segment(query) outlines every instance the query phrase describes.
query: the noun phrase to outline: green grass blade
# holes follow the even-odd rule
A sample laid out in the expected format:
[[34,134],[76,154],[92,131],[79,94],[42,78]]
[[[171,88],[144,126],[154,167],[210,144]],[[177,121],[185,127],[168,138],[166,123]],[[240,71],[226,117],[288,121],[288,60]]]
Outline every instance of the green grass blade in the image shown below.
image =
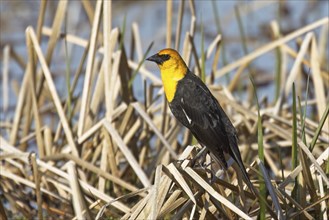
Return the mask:
[[242,43],[243,49],[244,54],[247,55],[248,53],[247,43],[245,34],[241,18],[238,6],[237,4],[235,7],[235,13],[237,20],[240,34]]
[[154,42],[152,42],[149,46],[144,54],[142,59],[139,63],[138,66],[133,73],[131,78],[128,83],[128,87],[129,89],[131,88],[135,78],[141,66],[145,60],[152,47]]
[[[258,109],[258,115],[257,128],[258,146],[258,155],[261,161],[264,163],[264,154],[263,137],[262,118],[260,114],[259,107]],[[260,201],[260,219],[265,219],[266,210],[266,206],[264,202],[264,201]],[[262,181],[260,184],[260,194],[264,199],[265,201],[266,196],[266,190],[265,185]],[[264,178],[260,177],[260,181],[264,180],[262,179]],[[258,100],[257,98],[257,102],[258,104]]]
[[[70,79],[70,71],[71,61],[70,57],[68,53],[68,49],[67,40],[65,36],[64,40],[65,58],[65,62],[66,66],[65,71],[66,87],[67,91],[67,114],[68,118],[71,118],[71,114],[72,108],[71,104],[72,102],[71,90]],[[67,33],[67,17],[69,16],[66,16],[65,19],[65,33]]]
[[324,126],[324,122],[325,123],[329,113],[329,103],[327,103],[327,106],[325,111],[321,118],[320,123],[319,121],[319,126],[317,128],[315,132],[315,134],[313,138],[309,147],[309,148],[311,152],[313,151],[314,147],[319,136],[323,126]]
[[[293,89],[292,94],[293,98],[292,109],[293,122],[292,127],[292,147],[291,151],[292,159],[292,165],[291,170],[294,170],[298,165],[298,147],[297,140],[298,136],[297,131],[297,116],[296,97],[295,85],[293,82],[292,89]],[[300,174],[296,177],[295,181],[295,185],[293,189],[292,196],[294,199],[295,200],[300,204],[300,203],[302,196],[302,184],[298,181],[302,181]]]
[[[212,6],[215,19],[216,26],[217,30],[218,33],[222,35],[221,44],[221,53],[222,65],[224,66],[228,64],[228,62],[226,56],[226,41],[222,33],[222,30],[220,22],[220,18],[217,7],[216,2],[215,0],[212,0]],[[229,74],[227,74],[226,73],[225,78],[227,82],[228,83],[230,79],[229,76]]]
[[68,112],[67,115],[70,116],[71,114],[72,109],[71,104],[72,96],[71,98],[71,93],[70,76],[70,70],[71,62],[70,58],[68,54],[67,47],[67,42],[65,37],[65,56],[66,68],[65,75],[66,79],[67,97],[67,108]]
[[[281,87],[281,75],[282,61],[282,57],[281,48],[279,47],[277,47],[275,51],[276,57],[276,70],[275,79],[275,101],[276,103],[280,95]],[[281,28],[281,24],[280,26],[282,16],[281,11],[281,5],[284,3],[279,2],[278,6],[277,17],[278,22],[277,23],[278,25],[277,32],[273,34],[275,35],[274,38],[275,40],[279,39],[281,36],[281,31],[280,33]]]
[[[312,177],[310,169],[309,170],[310,165],[307,159],[307,157],[303,151],[299,151],[300,161],[301,164],[303,168],[302,172],[304,173],[301,175],[299,175],[299,178],[302,182],[302,176],[304,179],[306,184],[303,184],[303,187],[307,185],[310,193],[311,199],[312,203],[313,202],[317,201],[317,197],[316,188],[314,183]],[[305,123],[307,104],[308,94],[309,76],[308,79],[306,89],[306,95],[305,104],[304,108],[302,108],[300,99],[298,96],[298,102],[300,115],[301,133],[301,138],[304,144],[307,145],[306,141],[305,128]],[[300,204],[305,206],[306,197],[305,190],[301,190],[300,194],[301,202]]]
[[279,146],[277,146],[276,149],[278,153],[280,162],[280,166],[281,174],[282,181],[285,181],[284,170],[284,166],[282,158],[282,154],[281,150]]
[[[240,37],[241,37],[242,47],[244,55],[247,55],[248,53],[247,41],[241,17],[239,9],[239,5],[236,5],[234,9],[235,9],[235,14],[237,21],[239,29]],[[249,87],[248,90],[248,101],[251,102],[252,102],[252,98],[256,98],[253,96],[252,95],[252,88]],[[245,92],[243,88],[243,83],[239,83],[238,86],[238,91],[240,95]],[[253,73],[249,64],[248,64],[247,68],[249,73],[247,74],[252,75]]]
[[123,22],[122,26],[122,30],[120,34],[120,44],[119,44],[120,46],[119,47],[121,51],[123,47],[124,40],[126,29],[126,15],[125,13]]
[[275,101],[276,103],[280,95],[281,87],[281,74],[282,60],[281,51],[279,47],[276,50],[276,67],[275,84]]
[[292,170],[293,170],[297,167],[298,163],[297,158],[297,120],[296,103],[295,85],[293,82],[293,99],[292,110],[293,116],[292,133],[292,153],[291,151],[292,157]]
[[[260,108],[258,100],[257,91],[254,81],[251,75],[250,74],[250,78],[252,85],[254,89],[254,95],[256,100],[257,106],[258,117],[257,120],[257,130],[258,150],[258,156],[261,162],[264,164],[265,158],[264,154],[263,135],[262,118],[260,114]],[[265,184],[263,180],[264,178],[260,175],[259,174],[260,188],[260,195],[262,199],[258,202],[260,202],[259,220],[265,220],[266,214],[266,203],[265,205],[266,197],[266,188]],[[261,174],[262,172],[262,171],[259,167]]]
[[212,0],[212,6],[215,19],[215,22],[218,34],[219,33],[221,33],[221,30],[220,19],[217,7],[216,2],[215,0]]

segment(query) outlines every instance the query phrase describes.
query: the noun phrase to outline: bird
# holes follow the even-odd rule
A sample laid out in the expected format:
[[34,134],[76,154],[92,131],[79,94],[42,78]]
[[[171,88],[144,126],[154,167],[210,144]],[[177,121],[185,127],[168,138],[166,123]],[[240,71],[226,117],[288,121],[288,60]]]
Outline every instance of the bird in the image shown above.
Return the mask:
[[244,166],[238,146],[238,142],[237,133],[235,128],[215,97],[213,95],[205,84],[200,78],[190,71],[186,64],[180,55],[176,50],[169,48],[161,50],[157,53],[147,58],[146,60],[156,63],[159,68],[166,98],[168,102],[170,110],[177,120],[184,126],[189,129],[201,146],[206,148],[212,154],[214,158],[225,170],[228,169],[225,155],[231,156],[237,164],[242,174],[249,189],[255,194],[255,189],[252,184]]

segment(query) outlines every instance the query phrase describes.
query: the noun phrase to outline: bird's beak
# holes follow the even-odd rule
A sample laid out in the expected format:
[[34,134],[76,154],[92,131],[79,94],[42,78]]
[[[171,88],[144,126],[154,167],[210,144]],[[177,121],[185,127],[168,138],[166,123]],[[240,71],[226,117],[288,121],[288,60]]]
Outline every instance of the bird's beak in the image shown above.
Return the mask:
[[157,55],[159,54],[155,54],[151,56],[146,59],[146,60],[154,62],[157,64],[161,64],[163,61],[161,57],[162,56]]

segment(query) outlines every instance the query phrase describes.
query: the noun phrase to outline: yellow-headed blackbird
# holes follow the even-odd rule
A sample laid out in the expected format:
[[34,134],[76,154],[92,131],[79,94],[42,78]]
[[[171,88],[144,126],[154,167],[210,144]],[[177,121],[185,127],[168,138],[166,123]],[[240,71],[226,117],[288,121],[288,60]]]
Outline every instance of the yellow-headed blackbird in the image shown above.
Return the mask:
[[224,156],[224,153],[228,154],[235,160],[239,167],[249,188],[254,192],[253,186],[251,183],[242,161],[238,147],[236,131],[234,127],[214,96],[212,94],[202,80],[190,71],[184,61],[176,50],[172,49],[163,49],[156,54],[146,59],[156,63],[160,69],[162,79],[165,93],[170,109],[179,122],[189,129],[198,141],[201,146],[205,147],[214,155],[216,160],[222,165],[224,169],[227,169],[227,163]]

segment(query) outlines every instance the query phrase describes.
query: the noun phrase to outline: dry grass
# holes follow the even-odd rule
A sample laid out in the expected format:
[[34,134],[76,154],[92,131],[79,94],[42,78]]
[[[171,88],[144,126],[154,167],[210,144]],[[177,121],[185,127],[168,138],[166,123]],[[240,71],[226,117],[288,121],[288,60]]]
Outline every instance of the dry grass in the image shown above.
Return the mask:
[[[17,62],[25,72],[21,86],[17,88],[18,96],[13,117],[1,122],[0,152],[1,170],[1,192],[0,213],[1,219],[12,218],[95,219],[237,219],[255,219],[258,215],[262,218],[285,219],[299,218],[306,219],[328,219],[329,187],[329,135],[328,58],[321,48],[328,48],[328,16],[281,37],[276,20],[271,23],[273,41],[217,70],[221,46],[221,35],[217,35],[207,49],[198,55],[194,36],[196,22],[194,1],[189,1],[191,30],[182,34],[182,18],[188,14],[184,10],[184,2],[180,3],[174,45],[179,48],[180,39],[184,39],[182,53],[185,60],[195,62],[194,72],[200,76],[205,61],[212,62],[212,67],[205,80],[232,120],[239,133],[240,148],[250,176],[256,188],[267,188],[257,198],[249,192],[232,170],[216,174],[221,178],[213,178],[219,168],[208,155],[193,167],[191,161],[200,149],[197,145],[191,145],[192,136],[172,118],[166,103],[162,98],[161,80],[144,66],[145,54],[139,34],[139,24],[133,24],[133,50],[138,55],[134,60],[126,53],[122,30],[111,26],[112,16],[112,1],[98,1],[94,6],[87,1],[82,4],[91,24],[90,39],[84,39],[78,36],[60,32],[65,20],[65,12],[70,6],[63,0],[58,3],[53,24],[50,28],[43,25],[47,1],[41,1],[37,28],[27,27],[26,38],[27,58],[20,57],[10,45],[3,47],[3,68],[2,75],[3,113],[8,114],[10,60]],[[247,87],[242,89],[248,100],[243,102],[234,97],[236,92],[241,93],[241,81],[245,80],[254,60],[266,53],[278,51],[282,66],[277,72],[279,82],[267,78],[265,84],[278,86],[278,96],[272,104],[262,97],[257,108],[251,82],[246,83]],[[54,82],[54,77],[50,68],[55,48],[60,48],[64,39],[68,44],[84,48],[77,70],[68,70],[75,73],[73,81],[68,83],[68,94],[59,93]],[[132,88],[135,73],[140,74],[143,79],[144,103],[137,100]],[[172,31],[173,3],[167,0],[167,46],[172,45]],[[233,71],[235,75],[227,87],[215,85],[214,81]],[[46,50],[42,49],[40,43],[41,37],[48,37]],[[290,47],[287,42],[298,42],[298,51]],[[305,83],[305,72],[302,68],[309,69],[309,83]],[[292,69],[287,69],[287,59],[293,59],[294,63]],[[83,88],[77,88],[77,79],[83,79]],[[312,109],[311,113],[305,113],[306,106]],[[320,30],[320,35],[315,34],[314,30]],[[256,80],[256,87],[263,83]],[[294,81],[298,89],[295,95]],[[260,10],[261,4],[253,10]],[[70,67],[66,62],[61,65]],[[255,79],[260,76],[252,74]]]

